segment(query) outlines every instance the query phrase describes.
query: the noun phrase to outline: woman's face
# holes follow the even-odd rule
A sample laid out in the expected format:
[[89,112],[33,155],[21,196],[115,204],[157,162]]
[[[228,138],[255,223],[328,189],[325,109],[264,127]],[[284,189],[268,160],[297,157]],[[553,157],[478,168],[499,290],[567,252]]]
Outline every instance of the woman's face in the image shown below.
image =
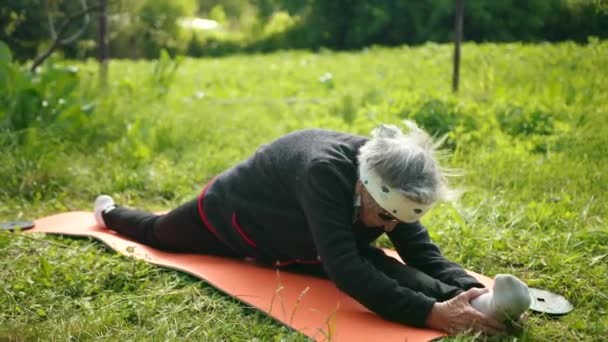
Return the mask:
[[359,218],[364,225],[370,228],[380,228],[388,232],[392,231],[400,222],[382,208],[376,202],[367,191],[363,185],[358,180],[357,185],[357,190],[361,197],[361,206],[359,212]]

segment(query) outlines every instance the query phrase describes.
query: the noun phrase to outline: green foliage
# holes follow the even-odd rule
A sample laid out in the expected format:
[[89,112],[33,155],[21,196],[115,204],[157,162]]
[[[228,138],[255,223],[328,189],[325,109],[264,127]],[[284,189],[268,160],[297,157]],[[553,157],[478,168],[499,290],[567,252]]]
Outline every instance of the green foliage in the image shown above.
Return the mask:
[[265,36],[271,36],[276,34],[280,34],[290,29],[297,24],[299,18],[290,16],[288,12],[282,11],[277,11],[272,15],[264,27],[263,32]]
[[[452,40],[453,32],[454,0],[419,0],[415,1],[383,0],[328,1],[322,0],[224,0],[209,2],[198,0],[124,0],[109,2],[109,21],[108,25],[110,50],[113,58],[157,58],[162,48],[173,54],[188,54],[192,56],[215,56],[246,52],[262,52],[293,48],[308,49],[353,49],[376,45],[421,44],[428,41],[447,42]],[[528,42],[572,40],[585,43],[590,36],[604,38],[608,37],[608,11],[604,2],[595,0],[504,0],[500,1],[466,0],[464,10],[464,40],[482,42],[524,41]],[[6,5],[0,8],[0,39],[8,42],[19,60],[32,59],[39,49],[50,41],[51,37],[47,24],[47,8],[58,23],[81,8],[78,1],[12,0],[5,0]],[[61,48],[64,55],[74,59],[96,56],[97,37],[96,21],[92,19],[80,40]],[[211,32],[190,32],[179,27],[177,20],[184,17],[201,17],[214,19],[222,23],[222,29]],[[79,20],[71,25],[70,32],[76,32],[86,22]]]
[[156,62],[152,76],[150,79],[150,86],[156,89],[156,96],[165,96],[168,92],[171,85],[174,81],[177,70],[182,60],[182,57],[171,58],[166,50],[162,49],[160,54],[160,58]]
[[554,131],[554,124],[555,116],[538,109],[533,109],[523,108],[519,106],[508,106],[508,107],[498,112],[497,116],[502,130],[511,135],[530,135],[534,134],[545,135],[551,135]]
[[[607,334],[608,281],[607,180],[608,136],[608,68],[608,42],[592,38],[587,44],[464,44],[461,91],[451,95],[451,44],[426,44],[418,47],[372,48],[356,53],[288,51],[265,55],[239,55],[218,59],[171,59],[168,54],[155,61],[112,61],[109,83],[103,96],[89,89],[96,62],[76,63],[78,83],[72,94],[74,99],[95,99],[97,106],[77,135],[63,129],[24,129],[31,134],[19,144],[6,129],[0,135],[3,152],[0,156],[0,221],[39,217],[67,210],[88,210],[97,193],[110,193],[123,205],[152,210],[165,210],[195,197],[210,178],[250,155],[259,146],[295,129],[319,127],[366,135],[379,123],[398,123],[405,118],[414,119],[436,136],[446,135],[451,154],[444,166],[463,169],[465,176],[452,182],[467,191],[459,203],[438,205],[422,220],[447,257],[483,274],[512,273],[533,286],[564,294],[577,310],[556,320],[533,314],[522,340],[539,341],[570,340],[602,340]],[[104,252],[98,244],[86,240],[0,233],[0,339],[88,339],[299,340],[303,338],[197,280]],[[10,60],[8,50],[0,46],[0,61]],[[57,68],[74,63],[52,62]],[[10,104],[17,100],[2,93]],[[11,70],[23,71],[12,62]],[[46,127],[62,126],[52,121]],[[455,340],[473,340],[468,335]]]
[[141,22],[140,29],[144,30],[142,42],[143,46],[144,56],[156,58],[162,49],[169,49],[175,51],[184,51],[186,44],[179,39],[179,35],[178,18],[190,16],[195,12],[195,6],[193,1],[188,1],[184,0],[178,1],[167,1],[147,0],[143,5],[137,14]]
[[209,16],[211,20],[214,20],[223,25],[227,23],[227,17],[222,5],[217,4],[210,11]]
[[[448,42],[452,40],[453,32],[454,1],[447,0],[435,1],[428,0],[410,1],[389,0],[377,1],[360,0],[352,1],[335,1],[313,0],[298,2],[299,6],[294,8],[293,1],[260,0],[261,6],[261,20],[268,20],[270,11],[287,10],[290,14],[303,17],[300,24],[284,33],[285,38],[279,39],[272,37],[259,45],[266,49],[291,47],[296,48],[314,48],[327,47],[337,49],[350,49],[373,45],[420,44],[427,41]],[[602,3],[589,0],[572,1],[568,0],[539,0],[522,2],[518,0],[494,1],[470,0],[465,2],[464,11],[464,39],[477,42],[490,41],[556,41],[569,39],[584,42],[590,36],[606,37],[608,33],[605,23],[608,19],[608,13],[601,10]]]
[[62,130],[64,135],[69,136],[85,126],[91,113],[94,108],[94,104],[79,96],[78,91],[79,84],[78,69],[72,66],[65,67],[50,61],[35,73],[28,72],[12,62],[10,51],[6,45],[0,40],[0,131],[6,131],[17,134],[21,142],[27,130]]
[[470,139],[477,137],[484,132],[489,132],[486,126],[482,133],[482,120],[488,119],[473,108],[466,108],[454,101],[443,101],[439,99],[432,99],[423,102],[412,108],[406,108],[403,112],[403,116],[413,120],[431,134],[437,137],[445,137],[446,138],[444,147],[455,148],[457,144],[465,142],[470,143]]
[[[0,168],[3,178],[3,184],[0,196],[22,196],[31,200],[41,200],[44,195],[60,189],[61,185],[69,182],[69,176],[62,169],[64,153],[67,145],[72,149],[78,149],[80,143],[91,143],[99,133],[95,131],[93,115],[96,108],[95,94],[80,79],[78,67],[72,65],[68,66],[51,59],[33,73],[12,61],[11,52],[5,44],[0,41],[0,145],[3,150],[2,162]],[[8,160],[13,160],[8,164],[4,163]]]
[[0,9],[0,41],[4,41],[15,51],[17,58],[23,58],[28,55],[31,59],[37,52],[37,45],[45,41],[49,38],[49,34],[45,25],[40,25],[40,23],[45,23],[47,19],[44,9],[44,3],[40,0],[4,0]]

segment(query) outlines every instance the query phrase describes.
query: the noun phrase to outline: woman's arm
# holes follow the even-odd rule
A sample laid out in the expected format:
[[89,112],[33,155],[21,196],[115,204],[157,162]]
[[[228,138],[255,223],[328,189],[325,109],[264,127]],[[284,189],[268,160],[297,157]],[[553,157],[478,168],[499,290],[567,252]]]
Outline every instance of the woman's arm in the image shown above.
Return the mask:
[[353,186],[331,165],[321,163],[309,168],[298,190],[300,204],[307,221],[320,257],[327,274],[337,287],[369,309],[386,319],[420,327],[425,326],[426,319],[436,300],[402,286],[377,269],[364,257],[360,255],[352,229],[352,214]]
[[327,273],[336,286],[372,311],[389,320],[420,327],[429,327],[449,332],[462,331],[466,328],[491,333],[502,330],[500,324],[487,317],[470,306],[469,299],[475,297],[476,293],[465,292],[448,301],[440,303],[434,299],[403,286],[373,266],[358,250],[352,229],[352,193],[349,193],[349,185],[331,166],[320,164],[308,170],[306,178],[299,188],[299,200],[307,220],[320,257]]
[[446,259],[442,254],[439,248],[431,240],[427,230],[420,222],[413,223],[401,223],[391,232],[387,234],[404,262],[445,283],[467,290],[473,287],[483,288],[484,286],[478,280],[471,276],[459,265]]

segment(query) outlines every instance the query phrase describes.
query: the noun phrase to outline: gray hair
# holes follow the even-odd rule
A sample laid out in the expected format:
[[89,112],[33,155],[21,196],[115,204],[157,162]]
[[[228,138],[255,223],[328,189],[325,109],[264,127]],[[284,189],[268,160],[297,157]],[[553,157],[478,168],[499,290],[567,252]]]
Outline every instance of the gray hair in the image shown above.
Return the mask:
[[417,126],[413,121],[405,120],[404,124],[410,130],[405,134],[397,126],[383,124],[372,131],[372,138],[360,148],[358,157],[359,163],[366,162],[390,186],[399,190],[406,197],[417,202],[429,204],[438,200],[449,201],[456,199],[461,192],[449,188],[447,178],[458,174],[453,170],[441,168],[438,159],[441,155],[438,149],[442,141],[435,141],[424,131]]

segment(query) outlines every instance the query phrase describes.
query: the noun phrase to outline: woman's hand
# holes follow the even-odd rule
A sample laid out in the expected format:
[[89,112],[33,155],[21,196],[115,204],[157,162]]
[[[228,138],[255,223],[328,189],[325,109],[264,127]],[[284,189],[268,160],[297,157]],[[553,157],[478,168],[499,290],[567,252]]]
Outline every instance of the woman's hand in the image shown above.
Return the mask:
[[480,312],[470,305],[471,300],[487,292],[489,289],[483,289],[473,288],[447,301],[434,304],[426,321],[426,325],[431,328],[445,331],[451,334],[468,331],[479,332],[491,335],[505,333],[506,329],[505,325],[488,316]]

